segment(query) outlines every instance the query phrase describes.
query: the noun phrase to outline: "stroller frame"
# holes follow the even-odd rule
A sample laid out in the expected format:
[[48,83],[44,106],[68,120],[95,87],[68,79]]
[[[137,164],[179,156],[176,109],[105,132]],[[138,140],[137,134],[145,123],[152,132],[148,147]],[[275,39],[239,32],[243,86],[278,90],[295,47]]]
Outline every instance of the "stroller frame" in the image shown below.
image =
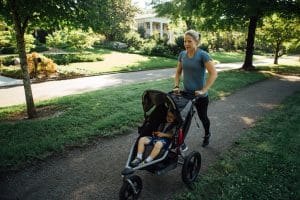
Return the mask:
[[[184,98],[183,95],[179,96],[172,93],[166,93],[155,90],[146,90],[142,96],[144,113],[145,120],[143,124],[139,129],[139,136],[131,148],[129,154],[124,170],[122,171],[123,183],[119,193],[119,199],[138,199],[139,196],[143,187],[141,178],[137,175],[133,175],[136,170],[146,170],[157,175],[161,175],[176,168],[178,164],[182,165],[182,181],[189,187],[191,187],[198,177],[201,166],[201,154],[197,151],[193,151],[187,155],[182,152],[180,147],[184,143],[184,139],[189,130],[192,118],[196,112],[194,105],[197,99],[190,100],[184,99],[183,105],[179,105],[180,98]],[[139,138],[143,136],[150,135],[154,129],[158,127],[155,125],[151,127],[146,125],[153,125],[150,118],[154,112],[157,112],[164,117],[167,115],[161,114],[162,113],[166,112],[171,106],[178,121],[178,125],[177,125],[173,140],[169,145],[167,149],[161,151],[157,158],[150,162],[141,164],[135,167],[131,167],[130,163],[135,157]],[[143,156],[145,159],[152,149],[151,145],[147,145]],[[158,125],[158,121],[162,122],[163,118],[160,119],[155,119]],[[175,101],[179,99],[179,101]],[[157,116],[153,117],[157,118]]]

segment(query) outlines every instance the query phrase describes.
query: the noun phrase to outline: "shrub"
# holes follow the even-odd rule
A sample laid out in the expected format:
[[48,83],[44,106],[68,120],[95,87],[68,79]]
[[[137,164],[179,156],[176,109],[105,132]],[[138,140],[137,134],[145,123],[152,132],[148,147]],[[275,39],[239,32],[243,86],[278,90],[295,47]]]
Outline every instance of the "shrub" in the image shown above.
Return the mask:
[[56,72],[57,70],[57,66],[53,61],[53,60],[39,54],[35,52],[32,53],[27,55],[28,68],[30,76],[33,77],[37,76],[38,75],[43,75],[47,77],[48,75]]
[[146,32],[146,31],[144,27],[143,26],[139,26],[137,31],[141,38],[145,38],[146,34],[145,36]]
[[94,34],[91,29],[90,31],[85,32],[79,29],[77,30],[70,30],[66,28],[65,29],[57,31],[46,37],[47,45],[53,47],[64,49],[80,49],[91,48],[95,42],[99,40],[98,35]]
[[39,44],[35,46],[35,47],[30,50],[32,52],[41,52],[49,50],[48,46],[47,48],[46,45],[42,44],[39,43]]
[[183,49],[176,44],[168,44],[168,48],[171,55],[176,56],[180,55],[179,54]]
[[156,56],[165,56],[167,57],[171,55],[171,53],[168,47],[168,46],[163,45],[161,44],[157,44],[159,45],[155,45],[151,50],[151,55]]
[[23,77],[22,72],[20,68],[21,67],[11,67],[1,66],[0,64],[0,74],[4,75],[4,76],[18,79],[22,79]]
[[[1,48],[0,49],[0,53],[5,54],[10,54],[17,53],[17,49],[15,33],[13,30],[8,29],[7,31],[0,31],[0,44]],[[31,51],[30,50],[30,49],[35,47],[34,42],[35,41],[34,37],[30,34],[25,34],[24,37],[25,37],[26,51],[27,52]]]
[[129,33],[125,34],[125,41],[128,45],[129,47],[133,47],[138,50],[139,48],[140,50],[142,46],[144,42],[144,40],[140,37],[139,33],[138,33],[134,31],[130,31]]
[[0,53],[3,54],[13,54],[17,53],[17,49],[14,47],[1,47],[0,49]]
[[47,58],[48,57],[54,60],[55,63],[59,65],[66,65],[70,63],[79,62],[87,62],[102,61],[103,59],[104,58],[100,55],[90,54],[83,54],[75,53],[73,54],[47,54]]
[[184,44],[184,37],[182,36],[178,36],[180,37],[175,38],[175,43],[179,49],[185,49]]
[[18,57],[16,56],[6,56],[1,58],[1,63],[5,66],[15,65],[14,64],[14,59]]
[[146,55],[151,55],[152,50],[155,46],[156,44],[154,40],[149,40],[148,42],[144,43],[142,47],[141,52]]
[[[209,52],[208,44],[205,44],[203,43],[198,47],[207,52]],[[221,49],[221,48],[220,47],[220,49]]]

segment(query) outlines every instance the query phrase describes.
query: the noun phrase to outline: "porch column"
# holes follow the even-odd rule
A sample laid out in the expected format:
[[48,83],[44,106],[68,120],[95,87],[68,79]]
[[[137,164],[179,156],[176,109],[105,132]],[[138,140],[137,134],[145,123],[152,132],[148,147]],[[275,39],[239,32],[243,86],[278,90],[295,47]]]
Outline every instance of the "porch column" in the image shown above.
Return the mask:
[[163,38],[163,24],[164,23],[160,22],[160,38]]
[[150,23],[150,36],[154,35],[153,34],[153,28],[152,21],[148,22]]

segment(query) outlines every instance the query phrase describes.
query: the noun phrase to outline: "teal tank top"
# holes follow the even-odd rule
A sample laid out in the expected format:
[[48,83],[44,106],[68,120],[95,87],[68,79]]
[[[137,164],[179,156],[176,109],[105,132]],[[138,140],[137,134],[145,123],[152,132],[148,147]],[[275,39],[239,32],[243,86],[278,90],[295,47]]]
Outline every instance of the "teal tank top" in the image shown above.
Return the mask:
[[[204,63],[208,62],[208,61],[212,60],[208,53],[205,51],[198,48],[192,58],[188,58],[187,51],[183,51],[179,54],[178,61],[182,63],[183,73],[183,77],[184,91],[194,94],[195,90],[201,90],[204,86],[206,82],[206,69]],[[206,96],[208,95],[207,93]]]

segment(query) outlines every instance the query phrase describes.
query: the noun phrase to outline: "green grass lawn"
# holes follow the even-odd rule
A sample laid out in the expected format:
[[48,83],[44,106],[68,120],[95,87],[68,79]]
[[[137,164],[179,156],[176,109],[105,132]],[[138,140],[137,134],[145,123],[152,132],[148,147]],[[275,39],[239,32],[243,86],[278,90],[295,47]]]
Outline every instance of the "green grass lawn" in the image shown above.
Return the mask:
[[211,56],[216,62],[221,63],[227,63],[238,62],[242,62],[244,60],[245,54],[244,52],[213,52],[209,54],[211,55]]
[[[106,73],[126,72],[133,71],[138,71],[156,69],[161,69],[166,68],[175,67],[177,63],[177,59],[173,59],[164,57],[141,56],[141,60],[137,60],[129,64],[123,64],[103,66],[102,67],[101,62],[98,62],[98,66],[95,64],[83,63],[79,63],[63,66],[59,66],[60,71],[70,72],[74,72],[80,74],[90,75],[94,75]],[[211,54],[212,58],[219,63],[242,62],[244,58],[244,53],[230,52],[218,52]],[[112,50],[106,54],[112,54],[113,52]],[[134,56],[134,54],[128,54],[128,56]],[[105,56],[106,52],[101,55]]]
[[[86,64],[79,63],[75,65],[61,66],[60,65],[60,69],[70,71],[74,71],[79,73],[83,73],[89,75],[93,75],[97,74],[108,73],[135,71],[147,70],[156,69],[161,69],[166,68],[175,67],[177,63],[177,59],[173,59],[164,57],[142,56],[145,58],[147,58],[147,60],[138,60],[130,64],[122,65],[109,66],[103,67],[98,67],[90,66]],[[220,63],[241,62],[242,62],[244,57],[244,53],[226,52],[220,52],[216,53],[212,53],[211,55],[213,59]],[[113,53],[112,50],[109,54]]]
[[262,70],[269,71],[278,74],[289,75],[293,75],[300,76],[300,65],[298,64],[288,64],[290,65],[285,64],[283,65],[279,65],[263,66],[258,66],[257,69]]
[[[74,62],[74,60],[81,60],[80,62],[67,64],[68,65],[58,65],[58,70],[60,74],[65,74],[65,77],[72,77],[72,73],[77,77],[81,75],[95,75],[111,73],[123,72],[138,71],[154,69],[159,69],[175,67],[177,63],[177,59],[173,59],[164,57],[160,57],[137,55],[141,58],[133,61],[133,62],[125,64],[120,63],[115,65],[111,63],[116,59],[121,59],[117,57],[110,62],[110,60],[105,60],[105,56],[120,52],[113,51],[105,49],[88,49],[80,52],[74,51],[70,51],[71,54],[58,55],[48,55],[48,57],[57,59],[57,62]],[[244,53],[230,52],[217,52],[215,53],[211,53],[212,58],[219,63],[238,62],[242,62],[244,57]],[[0,74],[10,77],[15,78],[20,78],[22,74],[19,66],[15,67],[0,66]],[[127,57],[136,56],[136,54],[128,54]],[[82,62],[86,60],[95,61],[97,62]],[[103,59],[105,61],[96,61]],[[102,63],[107,62],[107,65]],[[75,55],[71,53],[78,53]],[[47,57],[47,54],[44,55]]]
[[[19,106],[0,108],[0,158],[0,170],[20,168],[25,164],[37,159],[42,159],[56,152],[62,152],[66,146],[81,146],[96,138],[111,136],[115,136],[119,134],[129,133],[131,129],[136,129],[143,119],[143,114],[141,101],[141,97],[144,90],[149,89],[156,89],[164,91],[170,91],[173,86],[173,79],[166,79],[163,80],[123,86],[113,87],[97,91],[54,99],[37,104],[38,108],[50,106],[60,111],[60,112],[49,118],[44,118],[33,120],[11,121],[6,121],[7,118],[25,109],[25,106]],[[210,91],[210,98],[214,100],[219,98],[252,83],[266,79],[270,75],[256,72],[226,71],[221,72],[214,86]]]
[[184,193],[178,196],[176,200],[196,200],[200,199],[211,200],[224,200],[247,199],[259,200],[280,199],[300,199],[300,159],[299,155],[300,149],[300,91],[284,101],[282,106],[270,114],[258,123],[245,134],[242,138],[237,141],[233,147],[222,155],[218,162],[211,167],[198,181],[195,185],[195,190]]
[[144,60],[137,60],[128,64],[106,65],[105,67],[101,62],[101,61],[96,63],[90,64],[92,63],[75,63],[68,65],[64,66],[62,65],[57,68],[61,71],[71,72],[75,72],[80,74],[91,75],[95,75],[111,73],[128,72],[139,71],[155,69],[171,68],[175,68],[177,61],[174,59],[172,59],[164,57],[158,57],[142,56]]

